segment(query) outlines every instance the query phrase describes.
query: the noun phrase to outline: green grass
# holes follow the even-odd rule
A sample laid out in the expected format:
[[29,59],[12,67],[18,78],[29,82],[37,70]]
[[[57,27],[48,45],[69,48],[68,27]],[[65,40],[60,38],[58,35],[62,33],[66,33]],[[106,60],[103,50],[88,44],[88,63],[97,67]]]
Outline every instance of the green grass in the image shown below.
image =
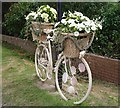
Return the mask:
[[[41,86],[36,86],[38,82],[40,82],[41,81],[37,78],[34,65],[34,57],[31,55],[20,49],[10,45],[3,44],[2,47],[0,46],[2,49],[2,58],[0,58],[0,61],[2,61],[2,102],[3,106],[73,106],[73,103],[70,101],[67,102],[62,99],[61,98],[58,94],[54,95],[55,94],[51,94],[51,92],[47,90],[43,90]],[[118,87],[113,84],[104,82],[103,81],[95,80],[93,83],[93,88],[90,95],[85,102],[80,105],[76,105],[79,106],[113,106],[111,105],[117,106],[118,104]]]
[[[67,106],[65,105],[69,106],[73,105],[73,104],[69,102],[65,102],[65,101],[61,99],[59,95],[51,95],[47,90],[43,90],[39,88],[34,84],[40,80],[36,77],[35,73],[36,75],[34,64],[35,63],[24,54],[27,54],[23,51],[19,49],[13,48],[10,46],[3,44],[2,51],[2,92],[3,90],[2,102],[3,106]],[[23,53],[22,55],[20,54]]]

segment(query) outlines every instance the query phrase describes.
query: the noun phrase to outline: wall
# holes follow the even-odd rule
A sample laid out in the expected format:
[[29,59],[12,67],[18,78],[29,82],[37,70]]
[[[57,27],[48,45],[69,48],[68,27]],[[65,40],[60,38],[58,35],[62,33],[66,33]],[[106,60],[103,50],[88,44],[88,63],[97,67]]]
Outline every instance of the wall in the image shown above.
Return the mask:
[[34,43],[28,40],[25,40],[18,38],[10,36],[2,35],[2,41],[7,42],[16,46],[18,46],[23,49],[27,51],[32,54],[34,54],[36,47]]
[[118,84],[119,83],[120,85],[119,73],[120,75],[120,70],[119,65],[120,67],[120,61],[115,59],[112,59],[105,57],[92,54],[87,54],[86,57],[87,62],[89,63],[91,70],[93,74],[93,77],[98,79],[106,81],[116,83],[114,84]]
[[[120,72],[120,61],[115,59],[112,59],[105,57],[92,54],[86,54],[86,56],[85,57],[87,61],[90,66],[92,72],[93,78],[94,78],[110,82],[117,84],[120,84],[120,78],[118,77]],[[26,50],[32,54],[34,54],[36,46],[35,46],[33,42],[27,40],[23,40],[19,38],[12,37],[10,36],[2,35],[2,41],[9,42],[7,43],[13,44],[20,47],[25,50]]]

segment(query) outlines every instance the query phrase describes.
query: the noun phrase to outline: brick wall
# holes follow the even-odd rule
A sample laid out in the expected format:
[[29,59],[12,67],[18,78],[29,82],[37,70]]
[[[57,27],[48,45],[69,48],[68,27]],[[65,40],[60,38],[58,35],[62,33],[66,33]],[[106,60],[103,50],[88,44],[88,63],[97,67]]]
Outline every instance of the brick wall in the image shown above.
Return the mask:
[[25,40],[18,38],[10,36],[2,35],[2,41],[12,44],[16,46],[18,46],[23,49],[27,51],[32,54],[34,54],[36,47],[34,43],[28,40]]
[[[120,84],[120,78],[118,77],[120,72],[120,61],[115,59],[112,59],[105,57],[92,54],[86,54],[85,58],[86,58],[87,61],[90,66],[92,73],[92,74],[94,78],[110,82],[117,84]],[[25,50],[31,53],[32,54],[34,54],[36,46],[35,46],[33,42],[27,40],[23,40],[19,38],[12,37],[10,36],[2,35],[2,41],[5,41],[11,44],[13,44],[20,47]]]
[[120,75],[120,70],[119,65],[120,67],[120,61],[115,59],[111,59],[106,57],[100,56],[93,54],[87,54],[85,57],[87,61],[90,66],[92,73],[93,77],[98,79],[106,81],[116,83],[114,84],[118,84],[119,83],[120,85],[119,73]]

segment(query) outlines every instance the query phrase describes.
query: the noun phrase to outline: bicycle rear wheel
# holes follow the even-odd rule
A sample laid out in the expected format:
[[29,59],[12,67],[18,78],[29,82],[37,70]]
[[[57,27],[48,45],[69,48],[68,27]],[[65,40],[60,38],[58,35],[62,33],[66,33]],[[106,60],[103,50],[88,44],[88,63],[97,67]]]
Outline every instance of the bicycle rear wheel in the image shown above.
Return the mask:
[[[73,104],[79,104],[83,102],[88,96],[91,90],[92,84],[92,78],[91,71],[88,64],[84,58],[82,58],[78,60],[78,58],[74,59],[67,58],[64,56],[62,56],[60,60],[59,58],[58,64],[57,62],[55,73],[56,71],[56,84],[58,91],[63,99],[67,101],[67,100],[71,100],[75,103]],[[61,70],[62,74],[62,88],[60,88],[60,85],[58,81],[58,75]]]
[[37,75],[40,79],[41,81],[45,81],[48,77],[48,70],[50,72],[51,71],[50,68],[51,64],[50,66],[49,53],[47,48],[44,44],[40,44],[37,48],[35,54],[35,66]]

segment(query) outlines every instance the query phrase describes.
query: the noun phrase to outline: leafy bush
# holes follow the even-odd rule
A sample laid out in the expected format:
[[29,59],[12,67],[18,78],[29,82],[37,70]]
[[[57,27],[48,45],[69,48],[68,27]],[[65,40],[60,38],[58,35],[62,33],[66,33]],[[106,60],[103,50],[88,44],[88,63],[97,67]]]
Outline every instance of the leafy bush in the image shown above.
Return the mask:
[[16,3],[12,5],[9,10],[9,13],[5,14],[5,21],[3,25],[8,33],[10,34],[8,35],[17,35],[17,37],[20,33],[21,29],[22,29],[25,22],[24,15],[28,12],[32,10],[28,7],[30,7],[30,4],[27,3],[27,5],[23,3]]
[[[95,38],[92,45],[89,50],[93,52],[98,54],[103,55],[110,57],[116,58],[120,58],[119,52],[120,50],[120,35],[119,37],[120,29],[119,31],[120,25],[120,20],[119,22],[120,16],[120,7],[118,3],[95,3],[79,2],[63,2],[62,5],[62,12],[65,12],[69,10],[72,12],[77,11],[82,12],[83,14],[91,19],[96,18],[101,15],[101,19],[104,19],[102,31],[98,31],[96,34]],[[43,3],[43,2],[25,3],[20,2],[18,3],[14,3],[11,7],[9,13],[8,12],[5,16],[5,19],[4,26],[9,35],[16,35],[21,37],[19,38],[25,38],[25,29],[28,28],[25,24],[25,15],[27,15],[32,11],[36,11],[38,7],[42,6],[40,5],[45,5],[47,4],[54,8],[57,8],[57,3],[53,2],[54,3],[47,3],[49,2]],[[29,32],[28,33],[30,36]]]
[[[31,3],[27,2],[26,3],[24,2],[20,2],[18,3],[14,3],[10,8],[8,13],[6,15],[5,13],[4,19],[5,17],[5,22],[3,22],[3,26],[7,33],[7,34],[15,36],[20,36],[22,38],[26,38],[22,35],[24,35],[24,32],[22,32],[26,30],[22,30],[24,28],[26,20],[25,21],[25,16],[32,11],[36,11],[38,7],[39,7],[44,4],[47,4],[47,1],[46,3],[40,2],[36,3],[38,2]],[[54,8],[56,6],[52,3],[49,5],[53,5]]]
[[102,9],[101,12],[101,19],[102,17],[104,21],[103,22],[103,27],[102,31],[100,31],[95,35],[97,35],[92,45],[93,50],[94,52],[104,56],[104,55],[110,57],[115,58],[119,58],[120,60],[120,55],[119,53],[120,49],[119,45],[120,47],[120,15],[119,17],[120,13],[120,8],[119,4],[115,3],[111,3],[113,4],[108,4],[105,9]]
[[63,4],[62,2],[62,7],[65,7],[63,8],[62,8],[62,12],[64,12],[68,10],[72,11],[70,12],[78,11],[84,13],[82,14],[90,18],[91,19],[96,18],[94,17],[99,17],[97,16],[101,13],[101,9],[105,7],[106,7],[107,3],[103,2],[104,3],[96,2],[73,2],[75,3],[71,2],[64,2]]

